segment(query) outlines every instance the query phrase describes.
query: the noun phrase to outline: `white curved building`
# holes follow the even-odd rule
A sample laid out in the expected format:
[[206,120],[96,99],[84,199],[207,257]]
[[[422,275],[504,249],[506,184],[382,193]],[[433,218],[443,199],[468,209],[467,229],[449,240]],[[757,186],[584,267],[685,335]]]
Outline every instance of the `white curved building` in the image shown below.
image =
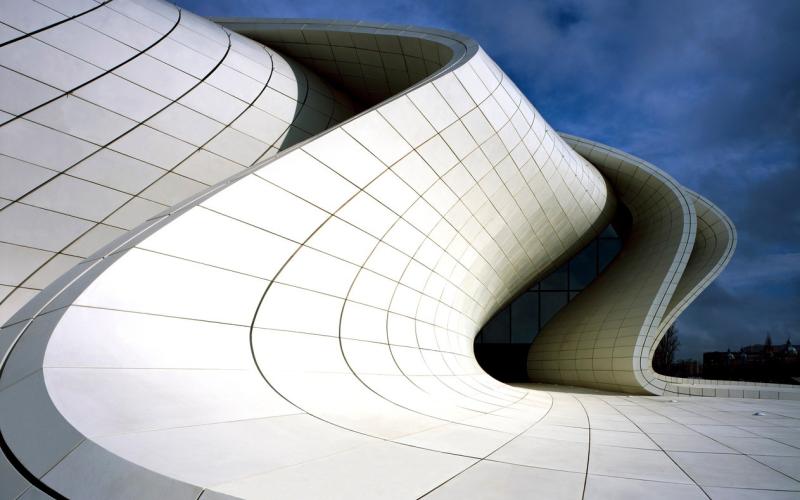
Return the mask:
[[[299,20],[207,20],[156,0],[19,1],[1,10],[0,240],[4,325],[0,333],[0,498],[545,498],[735,497],[794,498],[800,491],[798,426],[800,393],[792,388],[666,378],[651,369],[652,351],[677,315],[725,267],[735,246],[735,230],[723,212],[651,165],[597,143],[557,134],[475,41],[453,33],[410,27]],[[508,386],[485,374],[474,357],[473,340],[484,325],[531,283],[545,278],[604,230],[623,206],[631,215],[630,229],[614,262],[551,319],[530,346],[526,367],[532,381],[556,385]],[[615,392],[739,397],[733,399],[626,396]]]

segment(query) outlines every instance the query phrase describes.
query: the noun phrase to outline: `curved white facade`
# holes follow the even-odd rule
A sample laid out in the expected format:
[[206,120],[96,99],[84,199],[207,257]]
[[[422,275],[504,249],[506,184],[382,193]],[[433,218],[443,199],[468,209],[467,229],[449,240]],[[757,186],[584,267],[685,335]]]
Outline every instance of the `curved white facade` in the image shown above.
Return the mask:
[[[28,78],[54,89],[48,94],[20,91],[29,102],[0,127],[0,150],[13,174],[29,183],[0,211],[0,235],[10,249],[11,298],[34,294],[33,277],[46,288],[12,316],[0,332],[4,355],[0,381],[1,484],[4,497],[64,496],[70,498],[383,498],[520,496],[535,492],[548,499],[649,493],[700,497],[732,487],[706,478],[696,449],[684,452],[662,443],[691,432],[717,442],[758,478],[785,491],[800,490],[800,483],[746,447],[727,446],[657,400],[506,386],[486,375],[474,360],[472,340],[484,323],[529,283],[559,266],[607,225],[619,201],[633,211],[635,232],[616,264],[561,314],[531,347],[530,368],[542,380],[635,392],[680,392],[685,383],[651,374],[649,353],[676,315],[726,263],[734,244],[710,244],[727,220],[713,205],[689,193],[655,168],[601,158],[577,139],[560,137],[485,53],[471,40],[450,33],[406,27],[302,21],[227,20],[222,23],[250,39],[161,2],[116,1],[66,9],[28,1],[3,22],[18,29],[0,49],[0,62],[13,79]],[[598,338],[590,318],[609,308],[640,312],[646,325],[632,329],[608,356],[593,350],[585,368],[580,344]],[[143,181],[133,161],[161,170],[147,187],[124,190],[121,182]],[[80,60],[73,73],[47,64],[55,50]],[[650,274],[640,291],[632,303],[624,284],[647,269]],[[724,422],[724,411],[696,400],[684,406]],[[128,225],[115,226],[121,209],[161,202],[159,210],[126,212]],[[124,192],[101,210],[93,192]],[[798,412],[794,403],[777,402],[775,411]],[[145,110],[145,92],[164,105]],[[577,350],[547,348],[554,343],[575,342]],[[650,423],[673,424],[662,438]],[[93,86],[115,86],[110,99]],[[664,213],[681,222],[663,229]],[[88,257],[72,254],[79,241]],[[756,481],[735,488],[763,489]],[[39,168],[51,177],[34,181]]]
[[120,2],[87,5],[53,2],[51,8],[28,0],[5,8],[7,23],[20,29],[7,31],[0,52],[0,81],[3,87],[0,144],[2,182],[0,186],[0,258],[0,322],[4,323],[20,306],[70,268],[116,238],[181,201],[354,114],[350,100],[292,62],[268,48],[168,4]]

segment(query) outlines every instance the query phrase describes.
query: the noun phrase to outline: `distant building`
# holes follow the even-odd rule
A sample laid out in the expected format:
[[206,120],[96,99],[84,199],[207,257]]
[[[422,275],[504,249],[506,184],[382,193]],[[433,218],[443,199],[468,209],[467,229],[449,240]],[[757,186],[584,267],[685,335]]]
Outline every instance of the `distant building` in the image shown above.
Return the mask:
[[707,352],[703,354],[703,377],[712,379],[735,380],[796,384],[800,373],[800,356],[798,356],[798,346],[791,343],[791,339],[783,344],[774,345],[768,342],[761,344],[755,344],[741,347],[738,352],[724,351]]
[[671,376],[689,378],[699,378],[703,376],[703,365],[696,360],[692,359],[685,359],[674,362],[671,366],[669,375]]

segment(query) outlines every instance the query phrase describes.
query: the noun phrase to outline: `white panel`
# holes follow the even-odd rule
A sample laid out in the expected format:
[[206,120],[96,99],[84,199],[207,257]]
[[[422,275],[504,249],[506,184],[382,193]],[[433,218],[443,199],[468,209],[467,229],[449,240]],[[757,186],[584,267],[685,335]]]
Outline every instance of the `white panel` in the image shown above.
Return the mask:
[[163,33],[157,26],[140,23],[133,19],[116,11],[112,8],[100,8],[80,17],[80,22],[89,26],[141,51],[157,41]]
[[[331,217],[318,229],[308,241],[307,245],[335,256],[357,265],[362,265],[379,240],[349,223],[335,217]],[[348,245],[342,245],[342,241],[347,241]]]
[[354,198],[349,201],[337,212],[337,216],[372,235],[378,238],[382,237],[398,217],[374,199],[365,193],[360,191]]
[[0,21],[13,27],[23,32],[28,33],[45,27],[63,20],[65,16],[57,11],[31,0],[17,0],[13,5],[7,4],[0,15]]
[[340,129],[335,129],[303,147],[303,149],[316,158],[324,158],[326,164],[341,175],[361,188],[370,182],[386,168],[375,156]]
[[[328,295],[278,283],[274,283],[265,296],[254,325],[260,328],[276,329],[323,335],[334,336],[338,335],[338,325],[343,303],[342,299]],[[306,314],[311,309],[315,314]]]
[[399,280],[409,262],[410,258],[399,251],[383,243],[379,243],[366,263],[365,267],[395,281]]
[[455,114],[441,95],[432,84],[427,84],[411,92],[409,96],[412,101],[425,116],[437,131],[443,130],[457,119]]
[[62,275],[82,261],[81,258],[60,254],[58,254],[40,268],[28,279],[22,285],[28,287],[38,289],[42,289],[49,285]]
[[356,187],[303,151],[297,150],[282,158],[282,161],[271,164],[259,170],[256,175],[271,182],[284,189],[329,212],[334,212],[357,191]]
[[0,284],[15,286],[19,284],[32,273],[49,259],[54,254],[45,251],[22,247],[15,245],[0,242]]
[[461,122],[457,121],[452,125],[442,132],[442,137],[459,159],[463,159],[465,157],[477,147],[477,144],[469,134],[467,130]]
[[102,73],[101,69],[33,38],[29,37],[0,48],[0,64],[9,68],[64,91],[68,91]]
[[[344,298],[348,292],[358,271],[358,267],[337,258],[307,247],[302,247],[286,263],[276,280],[283,283],[309,289]],[[319,280],[323,275],[326,280]]]
[[197,79],[145,54],[144,53],[116,70],[116,74],[128,80],[169,99],[173,100],[177,99],[183,94],[191,89],[198,81]]
[[361,116],[359,120],[351,122],[344,126],[345,131],[351,135],[362,144],[370,144],[370,150],[386,165],[391,165],[411,151],[411,146],[391,127],[389,123],[376,112],[372,112]]
[[396,175],[390,171],[386,171],[369,185],[365,190],[376,199],[380,200],[396,213],[400,214],[404,213],[419,196],[406,184]]
[[85,219],[100,221],[130,199],[129,195],[92,183],[64,175],[60,175],[24,198],[22,202],[54,211],[76,216]]
[[174,104],[159,113],[147,122],[149,126],[196,146],[201,146],[223,129],[223,125],[199,113],[179,104]]
[[105,220],[108,224],[122,228],[131,229],[137,226],[146,220],[158,214],[167,208],[165,205],[140,198],[133,198]]
[[263,88],[264,84],[223,65],[221,65],[205,79],[207,83],[236,97],[246,102],[252,102]]
[[401,178],[418,193],[424,193],[436,179],[436,174],[431,168],[416,152],[413,152],[392,166],[392,171]]
[[79,163],[69,171],[70,176],[77,177],[132,194],[139,192],[165,173],[165,171],[155,166],[116,152],[109,149],[102,149]]
[[[271,280],[287,259],[297,248],[297,244],[255,227],[210,211],[201,207],[197,207],[183,214],[174,222],[149,237],[138,245],[142,248],[177,256],[199,262]],[[235,250],[231,249],[228,243],[232,241],[237,242]]]
[[194,151],[194,147],[187,143],[179,140],[146,126],[139,126],[113,143],[109,147],[114,150],[127,155],[147,162],[165,169],[172,168]]
[[46,250],[57,251],[77,237],[92,226],[90,222],[23,204],[16,203],[0,211],[0,233],[9,242]]
[[199,79],[205,77],[218,61],[204,54],[190,48],[168,37],[161,41],[148,51],[149,55]]
[[164,205],[170,206],[175,204],[194,195],[205,188],[205,185],[179,175],[172,173],[168,173],[156,181],[140,194],[142,197]]
[[254,138],[248,135],[229,128],[225,128],[204,147],[210,151],[245,166],[250,166],[268,149],[269,145]]
[[57,172],[47,169],[6,156],[0,156],[0,196],[9,199],[16,199],[42,183],[57,174]]
[[[42,288],[57,281],[16,316],[22,321],[45,306],[11,352],[0,382],[0,416],[5,441],[27,468],[68,497],[175,497],[221,499],[227,494],[259,498],[576,497],[583,491],[599,496],[648,494],[630,481],[659,485],[653,492],[676,496],[700,491],[654,442],[670,451],[694,479],[717,485],[719,472],[684,450],[688,421],[697,437],[706,432],[728,446],[711,450],[740,473],[723,476],[725,486],[797,490],[792,480],[770,468],[790,471],[792,448],[787,421],[796,392],[762,392],[783,399],[758,403],[773,417],[753,417],[747,403],[681,399],[677,406],[649,398],[506,386],[484,374],[473,354],[472,337],[492,313],[607,222],[609,190],[601,174],[558,137],[496,65],[472,41],[440,32],[305,22],[273,31],[250,24],[247,29],[320,71],[320,76],[258,43],[184,11],[169,38],[116,71],[0,129],[0,301],[1,323]],[[55,86],[77,85],[173,29],[179,10],[158,0],[118,0],[39,35],[99,66],[94,66],[29,38],[0,49],[0,60],[53,85],[33,83],[13,71],[0,71],[0,81],[14,88],[0,100],[0,121],[59,95]],[[532,360],[566,380],[641,393],[666,381],[642,382],[629,363],[643,349],[635,325],[594,338],[595,360],[574,357],[574,331],[591,327],[593,315],[633,318],[647,304],[637,299],[629,308],[609,311],[595,303],[559,331],[559,314],[536,340],[548,357]],[[691,244],[696,215],[676,205],[665,213],[650,204],[689,196],[643,166],[623,168],[609,151],[582,143],[578,146],[612,178],[624,176],[616,191],[651,186],[640,198],[650,226],[677,234],[633,274],[646,276],[661,263],[671,270],[670,288],[648,278],[668,295],[687,282],[674,273],[690,258],[662,249]],[[0,334],[0,358],[27,324],[17,320]],[[372,108],[354,118],[348,96],[330,86],[331,78]],[[441,61],[456,61],[408,94],[402,87],[440,69]],[[113,255],[79,263],[117,237]],[[42,0],[57,9],[76,12],[88,3]],[[765,437],[718,435],[734,425]],[[90,142],[103,143],[136,126],[108,149],[98,151]],[[732,395],[715,387],[691,387],[695,393]],[[230,53],[203,83],[199,81],[224,55],[230,34]],[[741,450],[773,457],[753,461]],[[693,450],[714,440],[694,438]],[[669,225],[652,222],[670,212]],[[614,481],[584,477],[587,470]],[[304,140],[302,149],[280,152]],[[762,395],[753,387],[739,395]]]
[[436,136],[421,146],[417,150],[421,156],[431,168],[435,171],[437,175],[442,176],[459,161],[458,160],[448,144],[440,136]]
[[175,170],[176,173],[181,175],[208,185],[213,185],[242,171],[245,167],[202,149],[197,151],[179,165]]
[[98,224],[81,236],[64,250],[65,253],[82,257],[87,257],[126,232],[122,229],[116,228],[102,224]]
[[236,129],[256,138],[265,143],[272,144],[276,142],[286,131],[289,127],[289,123],[270,114],[253,107],[249,107],[232,125]]
[[109,73],[81,88],[76,91],[75,95],[111,110],[138,121],[143,121],[150,116],[169,104],[169,100],[147,89],[132,83],[112,73]]
[[135,50],[78,22],[67,22],[35,34],[36,38],[80,58],[81,59],[103,69],[108,70],[137,54]]
[[188,94],[181,98],[179,102],[222,123],[229,123],[248,107],[246,103],[220,90],[205,83],[200,83],[197,87],[193,88]]
[[387,309],[389,305],[393,292],[397,284],[393,281],[387,278],[365,269],[361,269],[350,292],[349,299],[378,308]]
[[343,315],[340,334],[342,338],[348,338],[376,342],[386,343],[388,339],[387,334],[387,312],[382,309],[368,306],[354,302],[348,300],[345,304]]
[[0,109],[13,114],[21,114],[51,99],[58,97],[61,93],[58,89],[44,84],[28,77],[0,66],[0,87],[3,91],[0,95]]
[[247,177],[203,202],[203,206],[293,240],[299,242],[304,241],[327,217],[326,213],[295,196],[256,177]]
[[434,84],[456,114],[459,118],[464,115],[476,105],[459,81],[453,74],[447,74],[436,80]]
[[427,140],[435,134],[435,130],[430,125],[419,111],[406,96],[402,96],[381,107],[380,113],[403,137],[412,147],[416,147]]
[[0,127],[0,153],[47,168],[54,170],[61,171],[87,156],[98,148],[92,144],[31,122],[24,119],[18,119],[10,123]]
[[[268,283],[264,280],[142,250],[131,250],[116,262],[88,287],[75,304],[207,320],[233,324],[249,325],[258,299]],[[129,291],[145,288],[150,289],[149,294],[134,294]],[[116,284],[120,279],[126,283],[126,290],[119,289]],[[182,300],[178,302],[171,300],[176,296],[181,296]],[[237,290],[237,294],[230,294],[229,290]]]

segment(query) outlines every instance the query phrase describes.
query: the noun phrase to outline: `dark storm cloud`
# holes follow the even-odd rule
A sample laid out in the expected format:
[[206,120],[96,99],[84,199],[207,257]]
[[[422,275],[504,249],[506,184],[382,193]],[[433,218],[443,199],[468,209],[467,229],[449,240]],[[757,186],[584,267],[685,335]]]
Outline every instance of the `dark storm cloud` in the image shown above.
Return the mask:
[[779,294],[775,296],[764,296],[745,292],[733,292],[716,283],[710,286],[697,300],[694,306],[684,313],[679,320],[680,357],[691,357],[700,358],[703,352],[718,350],[723,351],[729,348],[736,352],[740,346],[763,342],[768,333],[775,343],[784,342],[790,337],[794,344],[800,342],[797,326],[800,322],[800,308],[796,307],[799,296],[796,290],[793,294]]
[[739,220],[743,233],[754,242],[750,246],[759,247],[770,246],[797,250],[800,246],[800,168],[795,167],[778,170],[751,184],[744,192]]
[[202,15],[357,19],[432,26],[462,32],[476,38],[556,128],[610,144],[647,159],[720,206],[733,220],[739,232],[739,248],[728,270],[680,319],[685,355],[761,341],[766,331],[773,330],[775,337],[792,334],[800,342],[800,90],[800,1],[783,1],[569,1],[467,1],[278,0],[184,0],[179,3]]

